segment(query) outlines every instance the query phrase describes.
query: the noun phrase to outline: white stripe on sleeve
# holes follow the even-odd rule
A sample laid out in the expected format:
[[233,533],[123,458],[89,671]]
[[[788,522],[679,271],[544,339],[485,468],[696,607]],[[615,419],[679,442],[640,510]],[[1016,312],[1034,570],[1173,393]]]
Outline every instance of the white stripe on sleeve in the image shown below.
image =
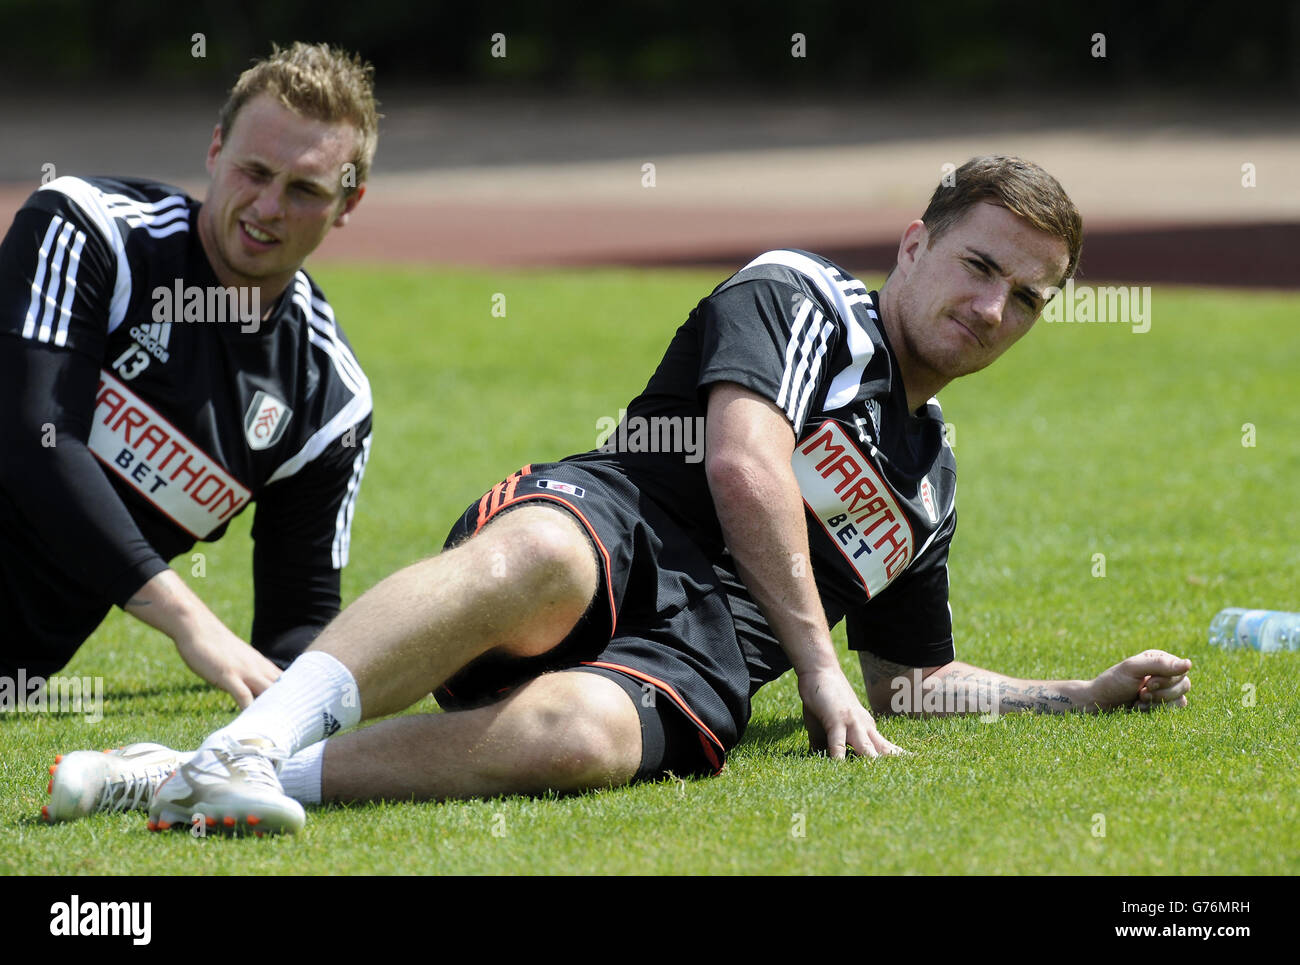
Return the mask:
[[67,339],[71,314],[71,307],[75,294],[81,252],[86,240],[86,235],[80,231],[76,231],[75,241],[69,256],[69,264],[65,280],[65,289],[60,308],[59,324],[54,343],[57,347],[65,347]]
[[790,331],[785,358],[785,366],[781,385],[777,400],[778,407],[785,408],[787,395],[791,387],[790,383],[796,365],[795,358],[798,347],[800,333],[806,320],[811,312],[812,304],[811,300],[805,297],[796,315]]
[[818,309],[813,314],[811,323],[802,342],[800,353],[800,360],[793,377],[790,396],[786,409],[787,417],[794,423],[800,397],[803,391],[803,384],[811,359],[814,343],[819,336],[824,317]]
[[43,294],[44,310],[41,317],[40,326],[36,336],[37,341],[49,343],[51,334],[51,327],[58,307],[56,296],[61,278],[68,240],[75,229],[73,223],[65,222],[65,226],[59,234],[55,253],[50,272],[50,280]]
[[36,331],[36,319],[42,305],[48,265],[48,257],[61,226],[65,223],[61,217],[55,216],[51,221],[40,247],[36,269],[31,289],[31,295],[22,333],[23,338],[32,339]]
[[827,349],[829,337],[834,330],[834,325],[828,321],[822,327],[815,357],[811,366],[799,404],[799,407],[792,422],[797,432],[801,431],[809,402],[816,384],[821,363]]
[[364,440],[361,448],[353,464],[353,470],[348,485],[346,494],[340,506],[336,520],[335,536],[332,547],[332,562],[335,569],[341,569],[347,565],[350,548],[350,535],[355,505],[368,459],[372,437],[368,435]]

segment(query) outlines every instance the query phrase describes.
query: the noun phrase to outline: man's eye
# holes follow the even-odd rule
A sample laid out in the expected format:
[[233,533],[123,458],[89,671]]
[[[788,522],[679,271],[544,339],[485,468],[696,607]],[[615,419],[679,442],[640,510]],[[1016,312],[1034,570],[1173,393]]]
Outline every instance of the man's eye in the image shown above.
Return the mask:
[[974,259],[967,259],[967,263],[977,269],[982,274],[988,275],[988,267],[981,261]]

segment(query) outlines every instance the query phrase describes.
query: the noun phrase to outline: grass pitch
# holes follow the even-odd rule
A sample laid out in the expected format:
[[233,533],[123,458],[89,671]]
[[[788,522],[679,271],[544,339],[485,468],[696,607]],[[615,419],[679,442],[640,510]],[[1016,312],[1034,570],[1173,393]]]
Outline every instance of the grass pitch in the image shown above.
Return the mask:
[[[104,816],[50,829],[37,818],[54,752],[149,739],[187,748],[230,717],[233,702],[190,676],[166,639],[114,612],[64,673],[104,677],[103,720],[48,714],[0,715],[0,874],[847,873],[1295,874],[1300,867],[1300,777],[1298,773],[1300,654],[1221,653],[1207,646],[1205,628],[1222,605],[1296,609],[1300,416],[1294,406],[1296,295],[1156,289],[1147,333],[1120,324],[1041,324],[991,370],[954,384],[942,394],[959,464],[959,525],[950,563],[958,658],[1022,677],[1087,677],[1149,646],[1194,659],[1190,707],[1142,715],[882,720],[884,734],[917,754],[901,760],[835,762],[808,756],[791,674],[759,693],[748,733],[720,778],[657,783],[563,798],[316,808],[297,838],[245,840],[147,834],[141,814]],[[678,323],[728,271],[483,272],[329,267],[317,272],[371,380],[376,402],[375,446],[356,515],[344,603],[395,569],[433,552],[464,505],[517,467],[593,447],[600,418],[613,416],[643,386]],[[217,613],[241,634],[251,625],[249,512],[199,560],[182,557],[173,563]],[[861,677],[836,633],[851,681]],[[504,295],[505,317],[492,315],[495,295]]]

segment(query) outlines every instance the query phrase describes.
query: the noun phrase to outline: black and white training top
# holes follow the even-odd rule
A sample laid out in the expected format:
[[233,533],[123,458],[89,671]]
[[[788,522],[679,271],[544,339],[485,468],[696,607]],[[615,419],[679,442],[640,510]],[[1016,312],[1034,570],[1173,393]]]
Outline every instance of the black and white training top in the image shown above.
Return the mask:
[[[919,414],[909,413],[901,376],[880,320],[877,294],[825,258],[797,250],[774,250],[759,256],[702,300],[675,334],[660,365],[603,450],[581,457],[614,461],[644,492],[674,517],[705,551],[723,555],[723,538],[699,452],[665,456],[663,447],[636,443],[638,429],[652,441],[690,434],[690,422],[702,428],[709,385],[734,382],[774,402],[786,414],[797,440],[791,461],[805,504],[814,576],[831,626],[846,616],[849,646],[914,666],[940,665],[954,659],[947,567],[948,550],[955,526],[956,468],[937,400],[931,399]],[[780,653],[763,655],[774,677],[790,665]]]
[[251,643],[278,660],[300,651],[339,608],[340,569],[347,563],[353,509],[370,449],[371,399],[369,384],[321,291],[301,269],[264,318],[257,318],[248,291],[226,302],[198,238],[199,202],[166,185],[141,180],[59,177],[36,191],[19,211],[0,252],[0,482],[0,662],[60,667],[115,603],[119,605],[195,541],[220,539],[232,518],[253,502],[255,614]]

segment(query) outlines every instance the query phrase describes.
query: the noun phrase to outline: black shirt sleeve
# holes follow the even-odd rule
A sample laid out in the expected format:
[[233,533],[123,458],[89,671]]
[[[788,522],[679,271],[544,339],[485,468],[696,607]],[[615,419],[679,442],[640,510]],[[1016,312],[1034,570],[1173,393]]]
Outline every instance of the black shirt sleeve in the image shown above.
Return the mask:
[[0,410],[11,414],[0,422],[0,487],[38,541],[40,550],[84,589],[120,605],[167,564],[147,542],[87,445],[116,269],[112,253],[98,229],[80,217],[64,196],[49,190],[37,194],[45,208],[27,207],[20,211],[0,248]]
[[32,343],[77,351],[97,361],[104,357],[115,288],[118,284],[118,258],[103,231],[116,232],[111,222],[101,227],[67,196],[56,190],[34,192],[16,216],[0,248],[0,334],[12,334]]
[[267,486],[257,497],[253,530],[255,607],[251,644],[283,667],[305,649],[340,609],[340,572],[348,558],[352,518],[370,448],[371,421],[369,417],[335,441],[318,457],[294,475]]
[[699,307],[702,335],[701,368],[698,381],[702,405],[706,388],[717,381],[735,382],[773,402],[784,411],[797,437],[826,372],[824,361],[836,336],[836,327],[817,302],[795,287],[768,279],[757,279],[731,285],[705,299]]
[[908,570],[870,601],[848,614],[845,625],[850,650],[865,650],[883,659],[915,667],[943,665],[955,660],[947,566],[949,545],[955,525],[955,511],[936,537],[936,543],[927,550],[924,559]]

